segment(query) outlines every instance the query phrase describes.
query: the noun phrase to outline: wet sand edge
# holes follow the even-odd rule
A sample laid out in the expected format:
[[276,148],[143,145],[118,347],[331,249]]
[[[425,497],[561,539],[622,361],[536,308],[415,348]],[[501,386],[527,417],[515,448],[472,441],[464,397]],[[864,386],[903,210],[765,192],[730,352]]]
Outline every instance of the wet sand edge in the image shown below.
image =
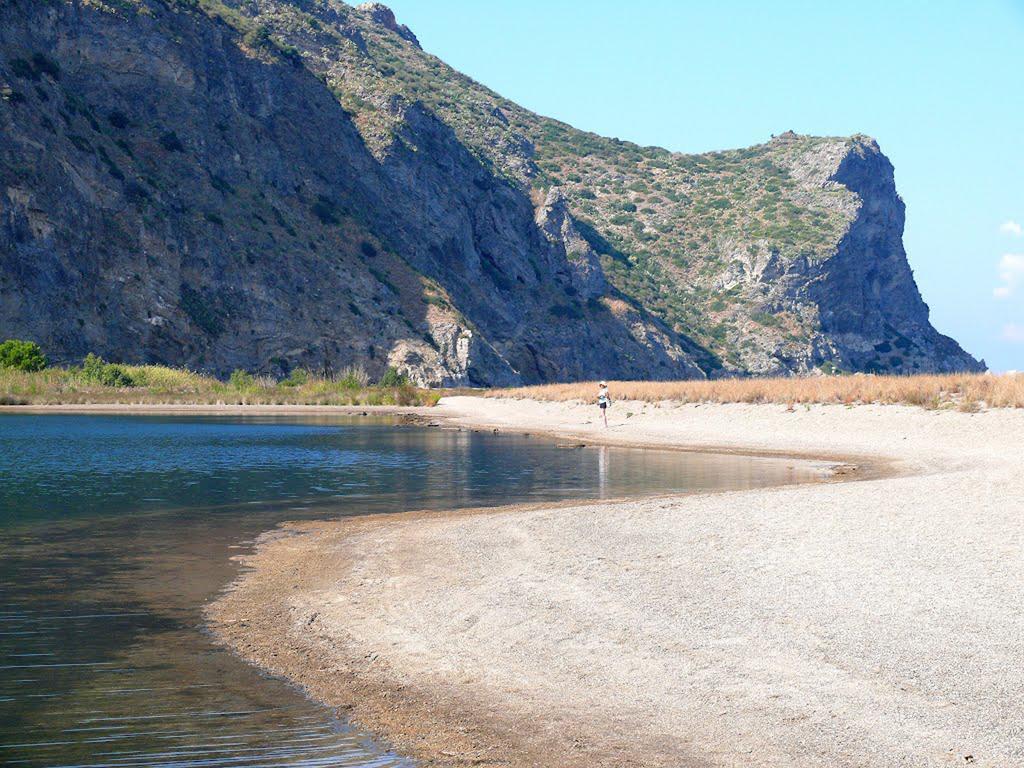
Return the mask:
[[[568,749],[563,734],[541,733],[508,709],[506,701],[465,700],[446,687],[444,680],[413,681],[390,668],[384,656],[357,654],[344,637],[316,635],[316,615],[304,613],[298,597],[325,590],[339,579],[338,562],[354,563],[359,553],[351,549],[351,540],[378,527],[414,523],[418,520],[519,513],[542,509],[621,505],[648,498],[681,499],[681,494],[654,494],[623,499],[544,502],[453,510],[371,515],[337,521],[286,523],[260,536],[250,554],[237,556],[243,571],[218,599],[206,607],[205,616],[213,637],[243,659],[296,685],[308,696],[328,706],[399,753],[423,765],[468,766],[505,766],[513,768],[555,764],[569,768],[588,766],[614,758],[616,766],[654,765],[657,744],[640,760],[625,753],[609,757],[607,747],[590,749],[586,738],[573,739]],[[818,482],[849,482],[894,476],[908,471],[887,457],[843,454],[819,454],[710,445],[672,444],[551,429],[510,428],[458,413],[405,409],[407,420],[427,427],[527,434],[578,445],[595,445],[777,458],[818,464],[824,472]],[[680,765],[677,752],[671,759],[680,768],[704,764],[698,757]]]

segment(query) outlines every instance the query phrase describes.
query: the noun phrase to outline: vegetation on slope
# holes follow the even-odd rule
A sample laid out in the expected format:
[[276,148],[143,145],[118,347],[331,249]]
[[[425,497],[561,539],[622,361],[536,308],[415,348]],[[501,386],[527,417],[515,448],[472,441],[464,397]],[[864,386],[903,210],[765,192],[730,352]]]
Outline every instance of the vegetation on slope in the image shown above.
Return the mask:
[[730,368],[743,368],[744,339],[755,333],[771,337],[782,352],[796,351],[814,329],[814,318],[765,311],[758,298],[722,281],[721,273],[736,257],[772,254],[784,259],[829,257],[857,209],[853,194],[840,185],[807,184],[807,164],[846,150],[860,140],[789,135],[746,149],[688,155],[600,136],[527,111],[450,67],[385,24],[372,22],[372,13],[329,0],[301,4],[279,0],[91,0],[114,12],[134,7],[144,12],[154,3],[184,11],[201,12],[235,30],[252,55],[308,68],[321,78],[354,119],[368,146],[381,157],[405,139],[401,133],[405,104],[422,103],[442,119],[483,163],[519,184],[538,188],[561,187],[587,238],[602,257],[602,264],[613,285],[674,328],[708,348]]
[[799,346],[813,327],[807,318],[777,315],[769,325],[755,319],[766,317],[755,296],[746,296],[737,286],[724,284],[718,277],[735,257],[774,254],[783,259],[829,257],[857,210],[853,194],[840,185],[808,185],[802,175],[821,156],[838,156],[860,140],[787,135],[751,148],[689,156],[581,131],[561,122],[529,112],[447,66],[444,62],[353,13],[349,15],[366,42],[366,53],[351,45],[339,45],[331,52],[341,60],[324,73],[333,89],[355,116],[367,142],[383,148],[395,139],[396,115],[385,107],[394,96],[424,103],[450,125],[462,141],[499,172],[535,188],[561,187],[613,284],[680,332],[690,336],[736,367],[742,365],[740,339],[751,331],[749,320],[754,317],[754,329]]
[[[337,0],[81,0],[106,14],[139,21],[131,33],[163,25],[186,32],[193,51],[208,38],[227,43],[234,57],[307,85],[313,96],[290,122],[313,125],[322,101],[332,96],[351,118],[353,127],[352,151],[392,171],[410,157],[433,159],[442,143],[477,171],[473,159],[517,188],[509,201],[531,191],[540,226],[551,200],[558,200],[557,222],[566,214],[576,254],[600,280],[592,296],[573,289],[550,310],[558,320],[598,318],[594,310],[618,299],[642,311],[648,329],[663,324],[686,339],[676,342],[708,376],[844,370],[899,371],[977,369],[977,362],[932,328],[901,248],[902,214],[889,163],[867,137],[809,137],[787,132],[748,149],[687,155],[589,133],[523,109],[426,53],[385,7],[375,4],[354,8]],[[223,136],[188,137],[189,126],[150,126],[141,150],[118,132],[129,120],[119,109],[107,116],[71,102],[61,114],[71,132],[64,138],[125,182],[125,193],[153,228],[172,200],[182,218],[192,215],[213,241],[228,241],[253,266],[262,254],[284,252],[313,276],[333,251],[346,263],[364,261],[358,242],[445,282],[430,270],[457,251],[442,241],[418,252],[405,241],[389,242],[388,225],[368,221],[393,201],[337,190],[336,178],[364,178],[372,163],[307,186],[314,174],[304,170],[302,183],[283,185],[277,175],[245,169],[245,178],[228,162],[212,172],[200,206],[173,197],[183,179],[165,179],[151,159],[211,146],[210,157],[225,157],[225,145],[248,133],[252,122],[214,123]],[[331,314],[361,328],[364,310],[391,326],[389,340],[410,331],[423,337],[431,328],[380,300],[363,288],[391,288],[392,279],[357,264],[350,274],[333,267],[359,297]],[[201,295],[188,280],[183,283],[180,303],[192,325],[211,338],[222,334],[236,305],[228,294]],[[476,237],[466,262],[489,278],[483,302],[456,295],[451,316],[506,292],[514,269],[486,252]],[[19,88],[61,74],[41,51],[27,51],[12,72]],[[501,338],[482,326],[479,338],[497,345],[514,370],[530,364],[529,355],[510,356]],[[507,187],[484,171],[472,181],[479,191]],[[421,184],[446,200],[465,185]],[[321,354],[356,356],[378,351],[361,344]],[[566,365],[552,364],[532,378],[564,378]],[[533,243],[523,241],[508,250],[529,260],[536,256]],[[543,310],[553,299],[533,292],[531,306]],[[604,275],[595,266],[576,229],[599,256]],[[535,277],[546,285],[555,282],[533,262]],[[295,87],[277,105],[299,103]],[[291,290],[317,289],[315,277]],[[41,126],[54,134],[52,113]],[[189,364],[205,365],[194,349]],[[523,306],[508,314],[521,319]]]

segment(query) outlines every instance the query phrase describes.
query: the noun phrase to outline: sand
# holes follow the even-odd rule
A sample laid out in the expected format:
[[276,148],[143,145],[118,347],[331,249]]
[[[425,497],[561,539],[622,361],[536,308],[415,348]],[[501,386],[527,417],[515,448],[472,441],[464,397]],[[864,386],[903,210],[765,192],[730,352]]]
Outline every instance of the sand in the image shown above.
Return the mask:
[[844,476],[866,480],[619,502],[519,507],[453,514],[418,514],[290,525],[265,535],[237,583],[209,608],[210,624],[221,639],[245,658],[290,679],[424,763],[448,765],[559,766],[1023,766],[1024,745],[1024,411],[938,412],[903,406],[844,406],[661,405],[616,402],[609,431],[598,425],[596,407],[459,397],[443,400],[434,414],[467,426],[555,433],[590,442],[683,446],[813,456],[862,466]]

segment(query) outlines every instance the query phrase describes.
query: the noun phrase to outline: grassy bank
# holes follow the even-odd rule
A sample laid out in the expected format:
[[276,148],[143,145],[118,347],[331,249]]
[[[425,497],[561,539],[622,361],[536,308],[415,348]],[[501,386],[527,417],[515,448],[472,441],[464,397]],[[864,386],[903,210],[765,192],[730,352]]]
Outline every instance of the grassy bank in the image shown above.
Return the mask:
[[[862,404],[867,403],[916,405],[931,409],[953,408],[968,412],[995,407],[1024,408],[1024,375],[964,374],[895,376],[860,375],[804,378],[742,379],[658,382],[631,381],[609,382],[612,399],[654,402],[669,401],[688,403]],[[596,400],[597,382],[581,383],[544,385],[488,391],[486,396],[521,398],[557,401]]]
[[227,382],[185,370],[156,366],[118,365],[115,374],[105,377],[105,384],[81,368],[48,368],[34,373],[0,368],[0,404],[15,405],[78,404],[283,405],[435,405],[440,393],[399,383],[395,386],[372,386],[351,377],[335,380],[304,374],[284,381],[238,374]]

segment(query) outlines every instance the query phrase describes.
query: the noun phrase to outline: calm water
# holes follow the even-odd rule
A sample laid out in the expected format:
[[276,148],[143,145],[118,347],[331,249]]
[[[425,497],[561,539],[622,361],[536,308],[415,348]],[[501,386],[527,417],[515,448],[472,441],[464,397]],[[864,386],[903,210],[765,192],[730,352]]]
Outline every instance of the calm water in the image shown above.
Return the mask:
[[212,644],[202,630],[201,607],[235,576],[231,558],[259,533],[284,520],[584,497],[613,497],[654,492],[756,487],[812,479],[813,471],[780,461],[608,448],[565,449],[545,440],[519,436],[405,427],[382,420],[335,417],[254,418],[0,415],[0,764],[35,766],[400,766],[409,764],[277,680],[267,679]]

